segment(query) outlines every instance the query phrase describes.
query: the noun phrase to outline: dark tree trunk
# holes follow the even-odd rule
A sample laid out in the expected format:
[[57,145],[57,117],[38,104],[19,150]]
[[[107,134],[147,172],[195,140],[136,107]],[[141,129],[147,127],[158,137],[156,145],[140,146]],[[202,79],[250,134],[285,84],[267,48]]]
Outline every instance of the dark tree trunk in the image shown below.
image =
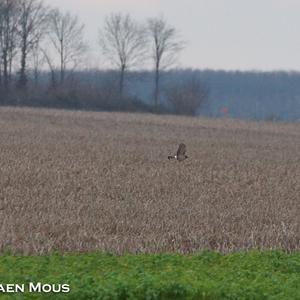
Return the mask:
[[9,82],[8,69],[8,57],[6,49],[4,52],[3,50],[3,78],[4,90],[7,91],[9,86]]
[[61,85],[65,82],[64,81],[65,76],[63,67],[61,67],[60,74],[60,83]]
[[54,89],[56,87],[56,83],[55,74],[53,70],[51,70],[51,84]]
[[119,90],[120,99],[122,99],[123,98],[124,84],[125,67],[124,65],[123,65],[121,66],[120,75]]
[[27,84],[26,66],[27,50],[27,42],[26,37],[23,37],[21,53],[21,62],[20,75],[18,85],[21,89],[26,88]]
[[34,81],[35,87],[37,87],[39,82],[39,72],[37,68],[34,68]]
[[12,56],[10,53],[9,60],[9,70],[8,77],[10,83],[12,79],[12,64],[13,58],[12,60]]
[[159,85],[160,76],[159,63],[156,64],[155,73],[155,81],[154,94],[154,98],[155,110],[158,110],[159,106],[160,102],[159,104],[159,96],[160,92]]
[[64,41],[62,38],[60,41],[60,84],[62,85],[64,81],[65,74],[64,65]]
[[154,103],[155,109],[157,112],[160,103],[159,102],[159,95],[160,91],[159,87],[160,71],[160,59],[157,59],[155,66],[155,71],[154,88]]

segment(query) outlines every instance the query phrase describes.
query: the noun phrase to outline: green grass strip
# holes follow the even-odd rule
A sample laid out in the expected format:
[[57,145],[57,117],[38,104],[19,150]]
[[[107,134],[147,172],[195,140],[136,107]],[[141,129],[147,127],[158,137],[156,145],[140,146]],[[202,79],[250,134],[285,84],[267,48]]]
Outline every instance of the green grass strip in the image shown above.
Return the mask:
[[69,254],[54,254],[47,256],[15,256],[8,254],[0,255],[0,284],[12,283],[25,284],[40,282],[50,284],[69,284],[71,289],[69,293],[6,293],[0,293],[0,299],[72,299],[76,300],[103,299],[203,299],[272,299],[285,300],[300,299],[300,253],[287,254],[279,251],[252,251],[248,252],[241,252],[224,255],[213,252],[206,252],[190,255],[166,254],[153,254],[127,255],[119,256],[101,253]]

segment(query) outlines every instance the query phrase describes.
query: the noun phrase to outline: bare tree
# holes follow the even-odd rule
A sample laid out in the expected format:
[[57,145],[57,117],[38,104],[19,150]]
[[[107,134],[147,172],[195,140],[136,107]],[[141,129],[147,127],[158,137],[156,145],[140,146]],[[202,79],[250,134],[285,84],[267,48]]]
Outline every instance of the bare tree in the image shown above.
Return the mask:
[[177,80],[173,82],[166,87],[165,92],[167,101],[171,104],[175,114],[188,115],[195,115],[200,107],[208,97],[209,91],[208,87],[195,75],[192,75],[186,78],[184,77],[179,81]]
[[41,47],[41,51],[46,62],[50,70],[51,80],[51,81],[50,87],[55,89],[56,85],[55,68],[51,58],[47,50],[42,48]]
[[[74,70],[78,65],[81,58],[88,47],[84,41],[84,24],[81,24],[77,16],[74,16],[69,13],[64,13],[57,9],[55,9],[50,13],[49,24],[49,31],[48,35],[56,53],[59,55],[60,81],[61,85],[65,79],[65,75],[67,68]],[[49,54],[47,54],[47,59],[49,66],[54,64],[50,60]]]
[[39,78],[41,66],[46,62],[46,58],[39,43],[39,41],[33,49],[31,55],[32,63],[33,75],[34,79],[34,83],[35,87],[37,87],[39,82]]
[[178,53],[182,50],[184,46],[184,42],[180,39],[177,32],[175,28],[167,24],[163,17],[156,18],[152,18],[148,20],[148,33],[151,44],[151,56],[154,62],[155,74],[154,99],[154,103],[157,110],[159,105],[160,83],[160,71],[165,68],[170,67],[176,60]]
[[18,0],[0,0],[0,43],[1,65],[1,70],[3,73],[3,81],[4,91],[8,89],[11,80],[12,64],[13,58],[15,57],[17,50],[17,45],[18,41],[17,36],[17,28],[19,16],[18,5]]
[[19,78],[18,85],[22,88],[26,87],[27,83],[27,76],[26,72],[27,64],[27,57],[29,52],[33,51],[40,40],[45,28],[47,16],[47,9],[44,5],[42,0],[19,0],[20,12],[19,27],[21,58]]
[[99,42],[103,55],[114,65],[118,67],[120,72],[119,85],[119,92],[121,98],[123,95],[125,71],[129,68],[135,66],[145,57],[146,49],[146,43],[145,30],[127,14],[126,16],[119,13],[117,14],[112,14],[106,18],[103,30],[99,30]]

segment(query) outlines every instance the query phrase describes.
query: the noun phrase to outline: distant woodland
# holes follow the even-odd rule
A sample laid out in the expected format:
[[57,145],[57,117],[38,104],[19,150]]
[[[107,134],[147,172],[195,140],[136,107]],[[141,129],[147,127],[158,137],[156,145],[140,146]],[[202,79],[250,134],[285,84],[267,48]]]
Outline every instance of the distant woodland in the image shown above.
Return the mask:
[[99,33],[97,37],[100,54],[108,67],[99,69],[89,63],[89,46],[85,39],[84,25],[76,15],[47,6],[42,0],[0,0],[0,105],[8,105],[115,111],[135,111],[217,117],[228,117],[276,121],[300,121],[300,73],[279,71],[269,72],[252,71],[246,72],[235,71],[180,69],[176,68],[180,54],[184,55],[183,49],[188,45],[178,31],[161,16],[148,19],[141,24],[128,15],[117,13],[109,15],[98,25]]

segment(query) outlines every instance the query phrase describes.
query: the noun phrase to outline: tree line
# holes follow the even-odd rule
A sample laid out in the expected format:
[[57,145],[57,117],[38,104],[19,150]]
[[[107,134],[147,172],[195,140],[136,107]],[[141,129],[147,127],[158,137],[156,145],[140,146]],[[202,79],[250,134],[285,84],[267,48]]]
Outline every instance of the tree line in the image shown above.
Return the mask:
[[[127,14],[115,13],[106,16],[98,26],[98,51],[110,67],[106,70],[97,68],[86,63],[89,53],[89,46],[85,39],[85,26],[75,14],[48,6],[41,0],[0,0],[0,105],[20,105],[78,109],[146,111],[191,115],[225,116],[256,119],[300,120],[300,74],[295,72],[229,72],[219,71],[174,69],[179,55],[186,45],[176,28],[171,25],[161,16],[152,18],[139,22]],[[153,68],[145,70],[145,62]]]
[[[79,71],[87,70],[85,63],[89,48],[84,35],[85,26],[76,15],[48,6],[41,0],[0,0],[0,76],[1,104],[34,104],[36,96],[41,98],[43,93],[47,95],[44,100],[44,104],[51,106],[57,102],[66,106],[75,101],[72,97],[77,98],[82,79],[77,75]],[[162,16],[151,18],[143,22],[138,22],[128,14],[113,13],[105,17],[99,29],[98,39],[99,51],[109,64],[112,70],[110,79],[105,77],[103,82],[99,81],[97,93],[99,102],[110,102],[120,109],[125,106],[137,104],[138,100],[127,95],[124,87],[128,73],[132,69],[143,69],[147,60],[153,67],[153,76],[152,105],[146,109],[157,111],[162,110],[161,95],[161,80],[162,72],[175,65],[179,54],[185,45],[176,28],[169,24]],[[176,112],[185,107],[182,102],[182,95],[191,87],[186,98],[194,114],[206,94],[206,89],[202,91],[202,86],[194,79],[189,82],[182,83],[180,87],[168,92],[171,104]],[[107,80],[110,80],[111,91],[107,91]],[[45,73],[49,77],[46,82]],[[98,99],[91,99],[94,103]],[[95,69],[90,67],[89,72]],[[43,99],[39,99],[40,105]],[[86,89],[87,98],[89,93]],[[64,98],[66,103],[62,103]],[[80,93],[83,99],[82,91]]]

